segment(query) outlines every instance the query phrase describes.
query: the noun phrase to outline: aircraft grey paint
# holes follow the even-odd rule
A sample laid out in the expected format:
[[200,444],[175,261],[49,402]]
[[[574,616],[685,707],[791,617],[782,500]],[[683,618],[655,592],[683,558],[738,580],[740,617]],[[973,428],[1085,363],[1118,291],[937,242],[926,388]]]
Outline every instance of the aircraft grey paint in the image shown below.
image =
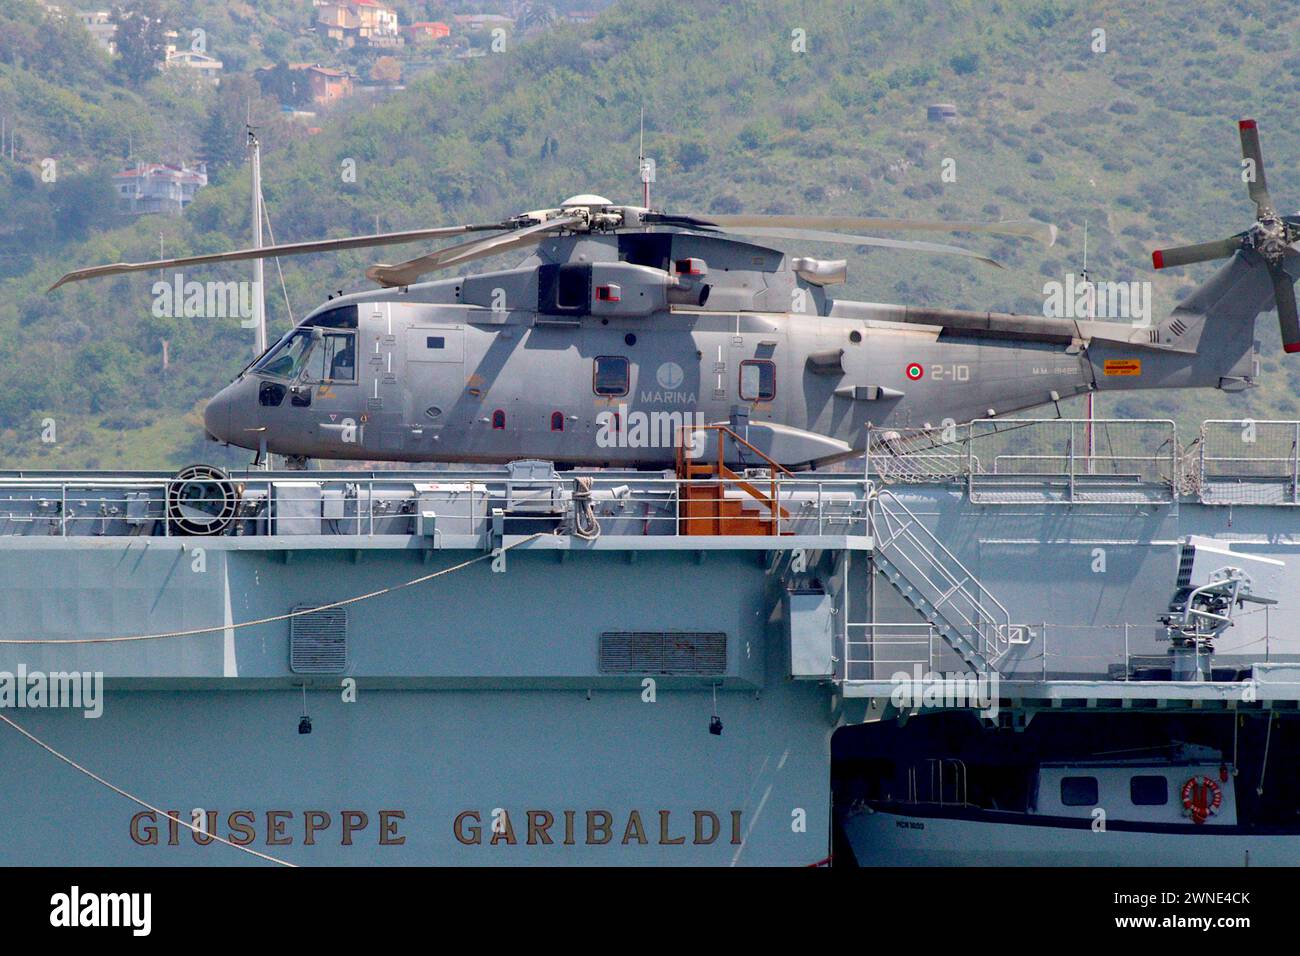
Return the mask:
[[[300,325],[306,330],[342,309],[356,308],[356,329],[355,333],[356,370],[312,375],[310,354],[292,378],[268,373],[264,358],[209,402],[205,424],[211,437],[244,447],[309,458],[495,462],[531,457],[572,464],[664,466],[673,461],[672,432],[689,412],[711,423],[747,415],[749,441],[787,467],[821,464],[862,451],[867,426],[921,426],[1005,414],[1096,390],[1173,387],[1245,388],[1255,378],[1254,321],[1274,293],[1266,268],[1242,251],[1164,321],[1151,329],[1117,323],[918,309],[834,299],[791,266],[809,263],[751,243],[681,232],[561,237],[550,239],[521,268],[334,298]],[[555,272],[564,263],[584,297],[568,314],[555,314]],[[608,359],[615,372],[596,395],[597,362]],[[286,390],[278,405],[260,398],[268,382]],[[650,247],[663,248],[662,263],[642,264]],[[636,433],[632,413],[644,414],[648,432]],[[600,425],[617,413],[617,427]],[[626,359],[626,382],[616,373]]]
[[[661,467],[672,463],[692,424],[728,423],[760,451],[788,468],[819,466],[863,451],[868,427],[932,427],[1032,409],[1093,390],[1206,387],[1235,392],[1255,384],[1254,322],[1261,311],[1275,303],[1286,351],[1300,350],[1300,318],[1293,286],[1300,271],[1300,216],[1280,216],[1267,191],[1256,123],[1238,123],[1243,159],[1256,174],[1246,185],[1257,214],[1252,227],[1227,239],[1152,253],[1156,269],[1231,257],[1219,272],[1154,328],[1106,322],[906,307],[836,300],[825,291],[845,278],[846,262],[796,257],[730,237],[737,233],[877,246],[992,260],[953,246],[828,231],[871,228],[982,232],[1055,239],[1055,227],[1031,221],[977,223],[824,216],[675,216],[586,194],[500,222],[256,248],[155,262],[119,263],[74,271],[57,282],[173,266],[402,243],[494,231],[398,264],[372,266],[366,275],[386,288],[332,299],[211,400],[204,415],[208,435],[218,441],[303,461],[309,458],[498,463],[532,457],[565,464]],[[428,272],[527,247],[535,251],[516,269],[424,283],[416,281]]]

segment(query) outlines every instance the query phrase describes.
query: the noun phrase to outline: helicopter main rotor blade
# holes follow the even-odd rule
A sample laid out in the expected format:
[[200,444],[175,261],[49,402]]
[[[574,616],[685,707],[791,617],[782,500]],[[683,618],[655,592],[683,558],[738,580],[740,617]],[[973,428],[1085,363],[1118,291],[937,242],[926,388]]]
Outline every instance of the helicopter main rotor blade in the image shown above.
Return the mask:
[[429,254],[394,265],[378,264],[366,270],[367,277],[387,287],[406,286],[412,284],[426,273],[539,242],[549,233],[583,221],[581,217],[571,216],[553,219],[485,239],[472,241],[441,249]]
[[806,228],[828,230],[898,230],[985,233],[1026,237],[1035,239],[1049,246],[1054,244],[1057,232],[1056,226],[1034,220],[1009,220],[994,222],[898,219],[871,217],[784,215],[743,215],[664,216],[666,224],[693,222],[700,225],[727,228],[756,227],[791,228]]
[[1226,239],[1186,246],[1153,251],[1152,260],[1154,268],[1161,269],[1226,258],[1242,248],[1245,236],[1244,232]]
[[1246,170],[1246,178],[1250,199],[1256,203],[1257,211],[1257,218],[1263,219],[1275,214],[1267,186],[1259,134],[1256,121],[1252,119],[1244,119],[1239,122],[1239,132],[1241,143],[1243,160],[1250,164]]
[[1297,302],[1294,287],[1295,279],[1278,263],[1270,265],[1270,272],[1273,282],[1281,335],[1284,350],[1288,353],[1300,352],[1300,312],[1297,308]]
[[972,258],[998,268],[1003,268],[1002,264],[991,258],[957,246],[913,240],[894,240],[869,236],[810,229],[788,229],[756,226],[745,228],[730,228],[722,231],[731,234],[760,236],[867,246],[962,256]]
[[67,283],[103,276],[207,263],[238,261],[415,242],[471,232],[510,229],[510,223],[465,225],[274,245],[225,252],[133,263],[118,263],[84,268],[67,273],[47,290],[47,294]]

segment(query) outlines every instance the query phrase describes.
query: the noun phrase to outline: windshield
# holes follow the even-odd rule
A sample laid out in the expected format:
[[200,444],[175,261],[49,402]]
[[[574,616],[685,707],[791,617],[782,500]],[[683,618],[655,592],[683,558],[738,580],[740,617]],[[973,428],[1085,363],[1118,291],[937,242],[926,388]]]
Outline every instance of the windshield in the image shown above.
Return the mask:
[[273,348],[254,366],[254,370],[275,376],[292,379],[297,378],[302,369],[311,350],[313,339],[311,329],[299,328],[290,333]]

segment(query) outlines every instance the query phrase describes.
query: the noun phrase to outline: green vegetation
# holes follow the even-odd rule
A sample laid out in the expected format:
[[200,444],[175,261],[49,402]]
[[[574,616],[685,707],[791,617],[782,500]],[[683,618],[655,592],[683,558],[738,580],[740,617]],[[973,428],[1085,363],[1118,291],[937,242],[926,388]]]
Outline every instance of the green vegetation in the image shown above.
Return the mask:
[[[1006,263],[1006,271],[879,250],[850,252],[849,296],[936,306],[1039,312],[1042,283],[1081,268],[1083,224],[1089,222],[1088,266],[1096,279],[1154,279],[1156,321],[1214,266],[1151,273],[1151,248],[1221,237],[1249,225],[1253,211],[1240,181],[1235,119],[1248,115],[1260,120],[1272,194],[1288,211],[1300,202],[1300,132],[1293,115],[1300,87],[1300,7],[1250,0],[1197,7],[1129,0],[1078,6],[1049,0],[836,2],[756,0],[704,6],[649,0],[621,1],[589,26],[558,25],[493,54],[420,76],[386,100],[340,108],[312,136],[238,71],[285,61],[322,59],[307,0],[186,4],[181,30],[201,23],[227,74],[219,91],[197,90],[166,74],[130,86],[76,25],[36,31],[25,25],[36,5],[26,0],[0,11],[0,115],[19,116],[19,163],[0,159],[0,351],[0,453],[8,466],[178,465],[218,456],[202,442],[196,409],[248,359],[251,335],[234,320],[159,319],[150,313],[152,275],[94,281],[43,294],[57,275],[77,265],[171,255],[246,245],[249,227],[241,132],[249,110],[261,129],[268,210],[279,241],[484,220],[555,203],[571,193],[594,191],[628,202],[639,194],[635,164],[638,112],[645,106],[647,150],[659,163],[653,203],[677,211],[809,212],[1051,220],[1062,229],[1057,247],[979,236],[966,241]],[[1175,417],[1183,430],[1205,417],[1300,417],[1300,364],[1281,355],[1275,323],[1261,322],[1264,386],[1244,395],[1170,392],[1104,399],[1098,414]],[[216,178],[183,217],[114,218],[102,177],[125,160],[128,148],[137,158],[211,158]],[[416,252],[413,248],[283,260],[284,283],[297,316],[332,290],[360,287],[367,264]],[[274,330],[289,327],[278,272],[270,263],[266,290]],[[958,124],[927,123],[926,105],[956,103]],[[59,181],[41,181],[40,157],[61,157]],[[59,443],[39,443],[42,419],[59,421]],[[230,266],[186,278],[237,279],[247,273]],[[407,3],[424,20],[446,6]],[[945,157],[956,162],[956,182],[939,177]],[[1092,52],[1097,29],[1105,29],[1106,53]],[[345,160],[355,160],[355,183],[341,175]],[[842,256],[844,246],[799,251]],[[183,5],[161,2],[164,19]],[[164,338],[171,366],[160,374]]]

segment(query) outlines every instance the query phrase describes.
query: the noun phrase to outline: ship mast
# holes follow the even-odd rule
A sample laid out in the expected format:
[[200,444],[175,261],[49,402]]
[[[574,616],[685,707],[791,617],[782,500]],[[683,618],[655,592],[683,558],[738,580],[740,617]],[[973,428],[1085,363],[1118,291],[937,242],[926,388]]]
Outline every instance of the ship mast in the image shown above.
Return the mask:
[[650,185],[652,174],[648,166],[644,152],[644,108],[642,107],[640,113],[640,134],[639,139],[638,162],[639,175],[643,186],[643,207],[648,209],[650,205]]
[[[260,166],[260,145],[253,127],[247,126],[247,146],[250,152],[253,237],[253,248],[263,248],[261,175]],[[259,357],[268,347],[265,308],[263,293],[264,265],[263,259],[253,259],[253,293],[252,300],[255,338],[254,353]]]

